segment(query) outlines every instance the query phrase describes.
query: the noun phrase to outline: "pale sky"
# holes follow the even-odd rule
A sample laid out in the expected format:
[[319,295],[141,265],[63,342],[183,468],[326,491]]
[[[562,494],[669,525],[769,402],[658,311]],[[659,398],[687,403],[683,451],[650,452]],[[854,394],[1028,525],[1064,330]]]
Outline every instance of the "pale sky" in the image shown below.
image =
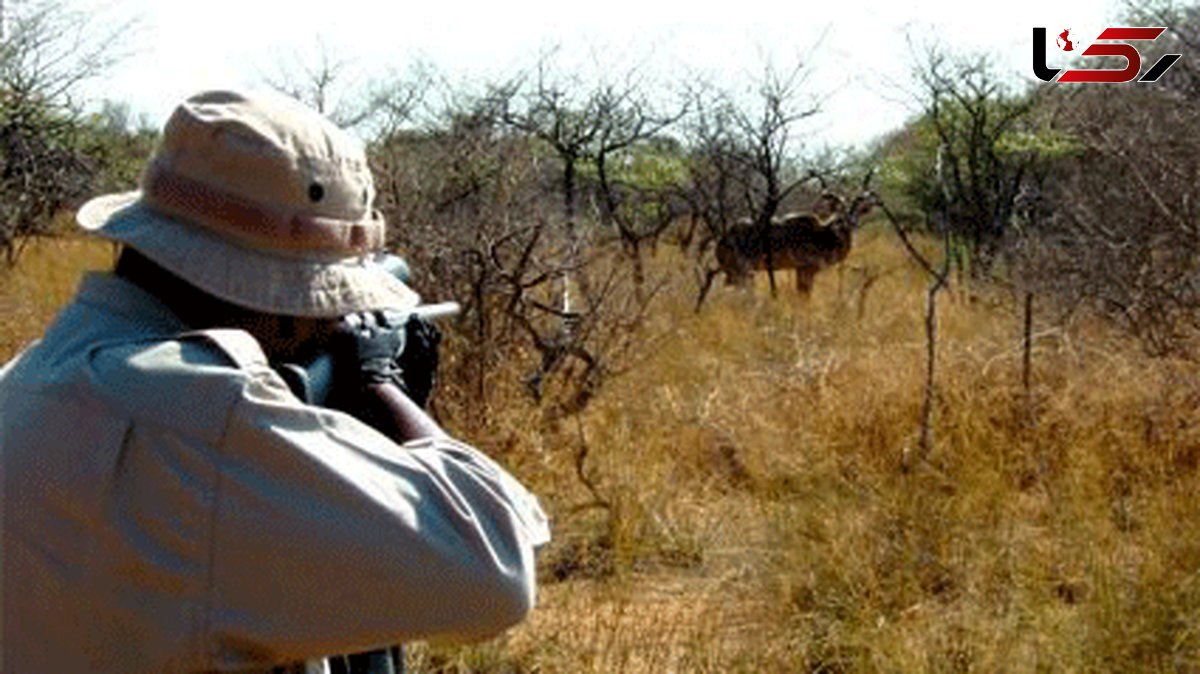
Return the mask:
[[813,145],[860,143],[901,125],[910,112],[903,101],[911,61],[906,34],[923,41],[935,37],[954,51],[980,51],[994,55],[1003,71],[1030,82],[1031,28],[1045,25],[1052,34],[1069,27],[1080,37],[1096,35],[1119,11],[1119,0],[1012,1],[981,3],[935,0],[891,4],[851,0],[820,2],[764,2],[760,0],[725,0],[719,3],[640,0],[475,3],[458,1],[376,2],[365,0],[74,0],[86,6],[101,6],[113,17],[139,16],[140,25],[130,45],[136,55],[118,65],[107,80],[94,86],[90,94],[124,101],[159,126],[178,101],[204,88],[261,86],[263,74],[277,71],[279,64],[321,42],[364,77],[404,70],[419,59],[455,80],[496,78],[533,64],[539,52],[558,45],[562,60],[593,72],[619,72],[638,63],[663,81],[704,74],[735,88],[760,71],[765,58],[784,66],[802,58],[811,66],[809,89],[823,100],[824,112],[813,121]]

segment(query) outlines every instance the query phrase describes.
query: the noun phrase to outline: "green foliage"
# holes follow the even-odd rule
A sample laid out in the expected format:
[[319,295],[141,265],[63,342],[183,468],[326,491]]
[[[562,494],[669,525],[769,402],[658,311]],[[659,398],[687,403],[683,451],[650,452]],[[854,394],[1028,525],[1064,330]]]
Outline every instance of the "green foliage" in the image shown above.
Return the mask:
[[684,183],[687,173],[686,164],[678,149],[671,147],[663,147],[657,143],[644,143],[633,147],[618,157],[614,163],[613,178],[632,187],[645,190],[662,190]]
[[0,90],[0,244],[8,264],[12,264],[22,251],[28,237],[52,232],[61,212],[75,207],[84,199],[94,194],[135,189],[143,164],[157,136],[153,131],[129,129],[127,108],[108,104],[95,114],[82,115],[46,100],[40,96]]
[[[1011,175],[1031,163],[1044,164],[1078,154],[1082,148],[1079,138],[1070,133],[1041,124],[1029,118],[1028,109],[1032,104],[1025,96],[1008,100],[984,101],[978,113],[983,119],[981,125],[956,102],[944,102],[940,111],[942,132],[931,115],[925,115],[909,123],[886,146],[879,177],[882,183],[902,193],[927,213],[941,207],[948,199],[938,176],[938,149],[944,146],[942,173],[947,175],[962,174],[968,189],[975,189],[974,182]],[[1026,117],[1026,122],[1019,125],[1002,125],[998,122],[1014,115]],[[972,165],[991,166],[992,175],[972,175]],[[947,155],[953,163],[945,164]],[[951,200],[963,195],[950,195]],[[987,120],[997,120],[994,125]]]
[[86,193],[93,165],[79,144],[80,136],[74,119],[41,97],[0,89],[0,244],[8,264],[12,264],[20,253],[27,236],[49,232],[56,214]]
[[1083,150],[1083,144],[1077,136],[1066,131],[1052,128],[1031,128],[1011,131],[1002,135],[997,141],[997,152],[1002,156],[1034,156],[1039,162],[1050,162],[1078,155]]
[[948,56],[932,51],[917,74],[924,91],[924,112],[886,142],[882,150],[881,182],[884,191],[902,197],[898,210],[933,233],[949,235],[960,271],[987,272],[1019,218],[1021,195],[1040,185],[1054,164],[1081,152],[1081,143],[1076,137],[1053,126],[1053,116],[1038,90],[1015,92],[992,69],[987,59]]
[[80,124],[81,137],[80,142],[90,156],[94,158],[96,171],[92,179],[93,192],[101,193],[130,190],[137,187],[146,159],[150,156],[158,137],[158,132],[142,120],[135,125],[127,104],[105,101],[101,106],[100,110],[83,118]]

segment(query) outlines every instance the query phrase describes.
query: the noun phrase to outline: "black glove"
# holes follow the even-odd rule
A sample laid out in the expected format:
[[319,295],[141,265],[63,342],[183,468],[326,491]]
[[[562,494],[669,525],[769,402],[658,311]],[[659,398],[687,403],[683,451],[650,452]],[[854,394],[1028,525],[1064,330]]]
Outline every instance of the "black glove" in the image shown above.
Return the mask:
[[334,363],[333,388],[329,401],[330,406],[356,415],[363,407],[363,396],[369,384],[393,384],[423,408],[432,390],[438,362],[439,331],[430,323],[415,316],[387,310],[352,314],[345,318],[329,344]]
[[404,346],[397,363],[402,373],[402,387],[408,396],[421,407],[425,407],[432,392],[439,362],[439,347],[442,337],[441,332],[430,322],[412,314],[404,325]]
[[354,313],[345,317],[329,342],[329,352],[333,362],[332,385],[325,406],[343,411],[382,431],[389,427],[385,412],[369,389],[372,384],[391,384],[404,392],[403,376],[397,360],[405,347],[405,332],[402,325],[396,324],[385,311]]
[[331,346],[336,368],[342,380],[353,388],[367,384],[392,383],[404,389],[402,374],[398,361],[405,348],[406,332],[396,314],[385,311],[352,313],[343,319],[331,342]]

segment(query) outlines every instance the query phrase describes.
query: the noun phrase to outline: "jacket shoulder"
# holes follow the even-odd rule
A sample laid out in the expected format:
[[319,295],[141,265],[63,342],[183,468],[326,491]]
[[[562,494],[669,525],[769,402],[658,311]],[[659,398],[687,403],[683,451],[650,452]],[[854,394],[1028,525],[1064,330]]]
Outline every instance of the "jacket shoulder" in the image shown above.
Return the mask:
[[180,336],[180,341],[190,344],[204,345],[210,352],[214,351],[219,352],[230,364],[239,369],[248,371],[263,367],[269,367],[266,356],[257,340],[244,330],[232,329],[209,329],[185,333]]
[[243,394],[250,380],[263,369],[269,369],[266,358],[257,342],[245,331],[221,329],[183,333],[169,338],[149,339],[108,345],[93,352],[87,360],[89,386],[109,407],[119,410],[137,423],[155,425],[184,434],[219,441],[230,409]]

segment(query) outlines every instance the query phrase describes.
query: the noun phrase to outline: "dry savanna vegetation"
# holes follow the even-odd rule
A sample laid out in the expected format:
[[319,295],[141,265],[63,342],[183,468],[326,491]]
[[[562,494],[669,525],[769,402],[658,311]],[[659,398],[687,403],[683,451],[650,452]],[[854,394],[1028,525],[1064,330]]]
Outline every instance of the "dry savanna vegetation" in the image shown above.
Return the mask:
[[[937,445],[926,463],[904,472],[901,456],[914,445],[923,378],[922,307],[925,280],[885,229],[865,232],[842,273],[819,276],[811,301],[770,300],[762,276],[756,293],[719,288],[700,314],[692,312],[693,288],[683,282],[669,289],[633,355],[635,365],[598,395],[584,418],[548,426],[534,403],[506,405],[470,438],[505,462],[540,494],[554,519],[555,541],[542,552],[540,602],[531,620],[494,642],[463,648],[413,646],[408,654],[415,671],[547,672],[774,671],[1194,671],[1200,664],[1200,423],[1195,414],[1200,388],[1195,362],[1149,357],[1125,336],[1093,319],[1035,331],[1032,411],[1021,382],[1019,303],[1008,293],[974,286],[953,291],[940,313],[942,373],[938,380]],[[111,247],[77,240],[52,240],[37,245],[1,283],[6,315],[2,354],[38,332],[53,306],[67,298],[80,269],[107,265]],[[575,474],[581,432],[591,447],[587,473],[608,504],[600,507]],[[666,249],[650,265],[663,269],[681,262]],[[880,279],[862,293],[861,269],[879,270]]]
[[[540,551],[540,601],[530,620],[491,642],[473,645],[409,644],[408,663],[417,672],[1200,672],[1200,111],[1200,73],[1186,56],[1159,83],[1103,88],[1017,85],[982,56],[914,45],[911,96],[918,113],[889,135],[854,151],[821,152],[804,142],[820,103],[805,87],[808,64],[765,67],[749,93],[724,90],[700,77],[669,87],[634,70],[583,77],[546,53],[525,70],[480,85],[449,83],[428,66],[380,79],[344,78],[347,66],[322,47],[316,61],[283,68],[271,86],[308,102],[364,138],[393,248],[411,262],[414,286],[429,300],[458,299],[464,312],[445,324],[440,379],[430,408],[447,427],[499,459],[539,495],[552,519],[554,540]],[[132,188],[157,135],[116,102],[87,113],[73,104],[72,87],[111,66],[104,41],[82,47],[64,0],[18,4],[0,63],[0,362],[39,335],[86,271],[110,267],[115,249],[68,233],[73,210],[89,194]],[[1142,54],[1184,52],[1200,42],[1200,13],[1194,3],[1129,2],[1120,23],[1172,27]]]

